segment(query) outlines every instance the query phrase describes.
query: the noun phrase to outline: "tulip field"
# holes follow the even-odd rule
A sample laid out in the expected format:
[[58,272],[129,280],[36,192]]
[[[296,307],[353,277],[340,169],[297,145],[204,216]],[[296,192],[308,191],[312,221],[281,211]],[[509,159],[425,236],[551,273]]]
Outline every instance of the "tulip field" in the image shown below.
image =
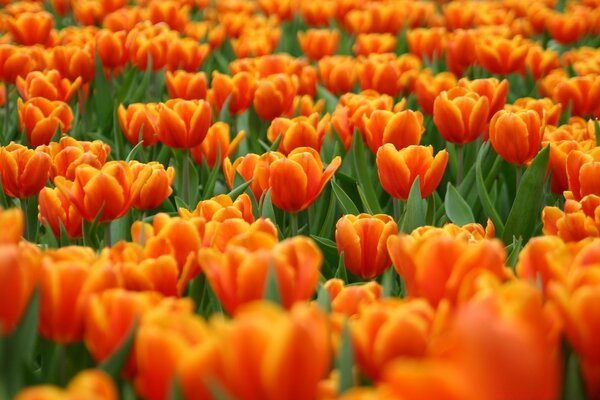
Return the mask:
[[335,400],[600,400],[600,0],[427,1],[423,0],[0,0],[0,400]]

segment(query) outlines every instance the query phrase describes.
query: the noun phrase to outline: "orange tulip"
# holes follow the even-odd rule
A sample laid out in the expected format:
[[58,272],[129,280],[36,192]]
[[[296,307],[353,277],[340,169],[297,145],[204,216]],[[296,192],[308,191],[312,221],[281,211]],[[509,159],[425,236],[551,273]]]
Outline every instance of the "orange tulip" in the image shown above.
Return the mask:
[[49,385],[41,385],[28,387],[19,392],[14,400],[57,400],[78,398],[82,399],[84,398],[98,400],[118,400],[119,397],[116,385],[106,373],[100,370],[89,369],[81,371],[74,377],[70,381],[66,389],[61,389],[55,386]]
[[135,191],[138,195],[133,199],[132,206],[140,210],[150,210],[156,208],[166,200],[171,195],[172,191],[171,186],[175,176],[175,171],[173,167],[165,168],[162,164],[153,161],[145,164],[133,160],[128,163],[132,173],[132,187],[136,187]]
[[295,77],[284,74],[275,74],[263,79],[259,80],[257,84],[257,88],[254,94],[253,104],[257,113],[262,119],[270,121],[277,117],[289,112],[293,104],[294,98],[297,93],[298,86],[298,82]]
[[440,133],[447,141],[458,144],[463,144],[471,142],[477,139],[484,131],[487,125],[489,110],[489,102],[487,97],[481,96],[474,92],[464,88],[457,87],[450,90],[442,92],[434,101],[433,114],[434,122]]
[[489,72],[495,74],[508,74],[522,70],[526,59],[529,48],[529,44],[523,41],[522,37],[516,35],[513,39],[508,39],[496,36],[488,36],[479,39],[475,48],[478,62]]
[[[55,178],[54,182],[57,187],[77,209],[84,219],[91,222],[100,214],[99,221],[104,222],[120,218],[128,212],[132,203],[139,195],[142,185],[132,185],[133,179],[131,170],[124,161],[110,161],[98,169],[85,164],[77,167],[75,171],[75,180],[71,181],[59,176]],[[150,174],[150,170],[145,173]]]
[[[139,293],[127,291],[123,289],[112,289],[90,296],[86,309],[84,323],[84,340],[88,349],[96,362],[101,363],[110,356],[123,342],[132,328],[135,321],[140,319],[144,313],[156,307],[162,299],[161,295],[155,292],[145,292]],[[129,360],[126,366],[126,374],[130,376],[135,373],[135,353],[130,352]]]
[[51,101],[57,100],[65,102],[69,102],[72,96],[77,90],[81,84],[81,77],[72,82],[66,78],[62,78],[60,74],[57,70],[47,70],[46,72],[34,71],[30,72],[24,80],[21,76],[16,78],[16,86],[22,98],[27,101],[34,97],[41,97]]
[[39,12],[25,12],[20,14],[15,18],[9,18],[8,21],[11,34],[16,42],[25,46],[31,46],[37,44],[50,44],[51,34],[50,34],[53,26],[54,20],[53,16],[49,13],[44,11]]
[[158,106],[157,131],[157,135],[160,141],[171,148],[191,148],[201,144],[205,137],[212,122],[212,112],[209,103],[203,100],[190,100],[172,99]]
[[26,48],[21,48],[6,44],[0,44],[0,78],[6,83],[15,83],[17,76],[24,77],[30,72],[41,67],[32,56],[31,51],[24,50]]
[[13,208],[4,210],[0,206],[0,223],[5,229],[0,234],[0,245],[5,244],[19,244],[24,228],[24,218],[23,211],[19,208]]
[[462,76],[467,69],[477,61],[476,52],[476,43],[477,41],[475,32],[471,30],[457,30],[449,37],[446,52],[447,54],[446,61],[449,71],[458,76]]
[[[179,272],[177,264],[174,258],[169,255],[164,255],[157,258],[145,259],[139,263],[135,262],[122,262],[115,265],[119,275],[123,280],[123,286],[127,291],[144,292],[152,291],[160,293],[166,296],[178,296],[178,291],[177,287]],[[141,246],[136,249],[143,253]],[[136,246],[132,243],[128,243],[129,246]],[[126,242],[119,242],[124,244]]]
[[495,78],[469,80],[465,78],[463,78],[458,81],[458,86],[466,88],[476,93],[480,96],[487,98],[489,103],[489,116],[493,115],[504,108],[508,91],[508,80],[505,79],[501,81]]
[[548,75],[552,71],[561,68],[559,53],[551,49],[544,49],[538,45],[531,46],[526,59],[524,72],[528,70],[534,79],[538,80]]
[[430,70],[425,70],[424,72],[419,74],[415,81],[415,92],[419,105],[423,110],[426,115],[433,115],[433,106],[435,98],[443,91],[448,91],[457,85],[457,80],[453,73],[448,72],[444,72],[433,75]]
[[82,85],[89,82],[94,78],[95,72],[95,65],[93,49],[90,45],[84,47],[73,45],[53,47],[49,57],[49,66],[54,69],[58,70],[62,76],[73,82],[79,78],[81,78]]
[[130,31],[126,40],[126,45],[129,51],[129,58],[132,64],[144,71],[148,69],[150,58],[152,61],[152,70],[157,71],[163,68],[167,62],[167,48],[170,42],[175,40],[173,36],[164,31],[160,32],[143,32],[133,33],[136,31]]
[[50,227],[55,237],[61,238],[61,225],[63,226],[69,238],[74,239],[82,236],[82,217],[76,207],[71,204],[67,198],[59,189],[44,187],[39,194],[39,218],[40,222]]
[[210,50],[210,46],[207,44],[201,44],[197,41],[190,38],[185,38],[176,40],[168,45],[166,55],[166,66],[169,71],[184,70],[188,72],[195,72],[201,67]]
[[416,56],[409,54],[400,55],[397,59],[395,55],[387,53],[388,54],[374,54],[363,60],[360,66],[359,73],[361,90],[373,89],[380,93],[392,96],[397,96],[403,91],[409,89],[412,85],[413,81],[416,77],[421,66],[421,62]]
[[4,192],[9,196],[22,199],[36,195],[45,185],[49,177],[52,160],[49,155],[38,149],[33,150],[19,144],[11,142],[8,146],[0,148],[0,170]]
[[41,97],[35,97],[24,102],[19,98],[17,103],[18,107],[19,121],[20,129],[25,131],[30,145],[37,146],[48,144],[59,129],[64,135],[70,129],[73,119],[73,114],[67,103],[60,101],[51,101]]
[[179,214],[183,219],[190,219],[194,217],[198,217],[203,218],[207,221],[224,221],[235,218],[240,218],[249,223],[254,222],[254,217],[252,213],[252,203],[248,194],[243,193],[234,201],[227,195],[218,195],[210,199],[198,202],[195,210],[190,211],[180,207]]
[[407,200],[412,186],[418,175],[421,195],[424,199],[432,194],[439,184],[443,176],[448,160],[448,154],[446,150],[442,150],[434,158],[432,145],[427,147],[414,145],[398,150],[390,143],[382,145],[377,152],[376,161],[379,178],[384,189],[388,193],[393,197],[398,199]]
[[361,34],[357,35],[355,43],[353,46],[353,51],[356,56],[367,56],[371,54],[384,53],[389,53],[394,51],[396,47],[396,37],[389,33],[371,33],[369,34]]
[[256,233],[251,238],[253,245],[252,249],[233,244],[228,245],[223,252],[210,248],[198,250],[198,261],[212,288],[228,313],[235,314],[241,305],[255,300],[259,300],[263,298],[270,267],[274,269],[283,306],[289,309],[294,303],[308,300],[312,295],[318,282],[322,259],[321,252],[311,239],[299,236],[275,244],[276,239],[270,235],[262,233]]
[[589,76],[580,76],[559,80],[553,90],[552,95],[553,99],[562,105],[565,110],[570,107],[572,115],[585,117],[597,113],[600,109],[600,76],[587,75]]
[[568,190],[567,163],[567,158],[569,153],[576,150],[583,150],[578,142],[574,140],[562,140],[561,141],[547,143],[550,147],[549,161],[548,170],[552,172],[551,184],[551,188],[553,192],[560,195],[565,191]]
[[371,281],[360,285],[348,285],[341,279],[334,278],[325,282],[323,286],[327,291],[331,300],[332,312],[342,314],[348,317],[354,317],[358,315],[362,308],[376,302],[380,301],[383,293],[383,287],[375,281]]
[[269,179],[270,173],[270,164],[277,160],[286,157],[278,152],[267,152],[261,155],[250,153],[244,156],[238,158],[232,163],[227,157],[223,163],[223,169],[227,184],[230,189],[233,188],[236,173],[247,181],[253,180],[250,187],[256,199],[260,200],[263,195],[270,187]]
[[596,178],[600,168],[600,148],[597,147],[588,152],[584,152],[577,150],[570,152],[567,157],[566,168],[570,193],[570,197],[579,200],[586,196],[591,194],[600,196],[600,181]]
[[574,13],[563,13],[553,12],[548,14],[546,25],[548,31],[554,40],[562,44],[568,44],[576,42],[589,31],[589,26],[588,21],[585,16]]
[[234,245],[250,248],[256,243],[255,237],[263,235],[266,242],[277,241],[278,236],[276,227],[270,220],[266,219],[260,218],[252,223],[248,223],[243,219],[238,217],[234,217],[222,221],[214,220],[206,222],[202,245],[205,247],[211,247],[223,252],[228,247]]
[[332,354],[329,325],[326,317],[317,307],[299,303],[286,312],[274,305],[262,301],[244,306],[231,321],[216,321],[215,332],[221,345],[228,342],[229,346],[221,346],[224,378],[221,384],[232,397],[243,399],[260,399],[271,400],[289,398],[300,400],[307,400],[316,398],[318,383],[328,375]]
[[507,161],[518,166],[525,164],[532,160],[536,155],[540,148],[542,137],[542,122],[537,113],[531,110],[526,111],[512,112],[501,110],[496,113],[490,122],[489,131],[490,140],[493,147],[499,155]]
[[351,92],[357,80],[357,69],[355,60],[352,57],[335,55],[336,56],[325,57],[319,60],[318,67],[320,80],[327,89],[334,94],[339,94],[349,92]]
[[364,279],[372,279],[380,275],[392,264],[387,251],[387,238],[398,233],[398,228],[392,217],[384,214],[375,215],[361,214],[357,216],[346,215],[339,219],[336,225],[336,231],[335,235],[338,253],[344,253],[344,264],[350,272]]
[[440,59],[444,57],[444,55],[446,44],[446,30],[443,28],[418,28],[407,31],[407,41],[410,52],[422,60],[427,59],[431,61],[435,59]]
[[371,379],[378,379],[382,374],[384,368],[394,360],[401,357],[412,358],[420,358],[425,356],[428,343],[430,339],[434,316],[434,310],[427,302],[421,299],[405,302],[391,299],[365,307],[351,324],[352,341],[357,363],[362,372]]
[[125,66],[129,58],[128,50],[125,44],[126,35],[126,31],[114,31],[103,29],[96,34],[96,46],[98,53],[98,55],[104,67],[110,70],[114,70]]
[[233,116],[244,112],[252,104],[256,87],[256,81],[253,74],[246,72],[241,72],[237,73],[231,77],[214,71],[212,75],[212,82],[211,89],[208,96],[210,102],[215,107],[217,112],[220,113],[227,99],[230,98],[229,103],[229,111]]
[[[0,336],[8,335],[19,322],[29,303],[34,290],[39,282],[41,271],[41,256],[39,250],[25,241],[21,244],[3,242],[0,246]],[[4,217],[12,211],[0,211],[0,221],[5,222],[10,222]],[[20,213],[20,223],[23,227],[23,217]],[[11,225],[3,225],[6,229],[10,230]]]
[[303,52],[310,60],[320,60],[321,58],[335,54],[338,46],[340,35],[339,31],[333,31],[322,29],[310,29],[305,32],[298,32],[297,37],[298,37],[298,41]]
[[397,150],[413,145],[418,145],[425,130],[423,123],[423,116],[419,111],[405,110],[394,113],[394,112],[382,110],[375,110],[368,118],[363,114],[364,136],[367,144],[372,152],[376,154],[379,149],[383,144],[392,143]]
[[128,106],[126,110],[122,104],[119,105],[118,110],[119,123],[124,134],[129,142],[134,145],[138,143],[140,136],[143,141],[143,147],[152,146],[158,142],[158,137],[156,133],[156,122],[158,118],[158,108],[156,103],[133,103]]
[[[202,165],[204,159],[212,170],[217,165],[221,165],[226,158],[233,154],[239,144],[246,136],[245,130],[240,131],[231,141],[230,136],[230,128],[228,124],[220,121],[215,123],[209,128],[205,138],[200,145],[192,148],[191,153],[192,157],[197,164]],[[217,161],[217,155],[220,150],[220,159]]]
[[447,29],[451,30],[464,29],[468,29],[473,25],[477,12],[477,8],[471,3],[448,3],[443,5],[443,9],[444,21]]
[[291,151],[287,157],[274,161],[269,167],[269,184],[271,188],[272,202],[279,208],[287,212],[296,213],[309,207],[317,198],[327,183],[341,164],[340,156],[335,157],[324,171],[319,154],[313,148],[300,147]]
[[298,4],[299,8],[299,12],[305,22],[311,27],[318,26],[328,26],[330,21],[335,15],[337,6],[337,2],[333,0],[326,0],[318,4],[307,2],[301,2]]
[[76,167],[82,164],[87,164],[99,168],[104,165],[109,155],[111,150],[109,145],[98,140],[92,142],[80,141],[68,136],[62,136],[59,142],[52,142],[47,146],[41,147],[42,151],[46,152],[52,159],[52,167],[50,175],[52,181],[57,176],[63,176],[70,180],[74,180]]
[[[391,236],[388,240],[388,250],[394,266],[399,275],[405,280],[408,298],[415,298],[420,297],[428,300],[432,305],[437,306],[443,299],[447,299],[454,305],[459,299],[461,287],[480,274],[485,272],[493,274],[498,279],[503,279],[506,273],[504,265],[506,254],[504,248],[498,240],[486,240],[469,242],[467,237],[456,237],[442,230],[436,230],[422,236],[410,235]],[[436,258],[438,254],[444,254],[444,258]]]
[[185,100],[206,99],[207,91],[207,79],[204,72],[194,73],[189,73],[183,70],[179,70],[174,72],[167,71],[165,76],[168,93],[171,99],[180,98]]
[[320,151],[326,134],[329,129],[329,114],[320,120],[318,113],[314,113],[307,117],[302,116],[291,119],[280,117],[273,120],[267,131],[267,137],[271,142],[275,142],[280,135],[284,135],[277,150],[287,155],[294,149],[300,147],[308,147]]
[[542,122],[544,119],[544,113],[546,117],[546,125],[558,125],[561,114],[562,108],[560,104],[556,104],[550,98],[541,98],[537,99],[528,97],[517,99],[514,103],[511,111],[522,110],[534,110],[537,114]]
[[150,21],[154,24],[162,22],[166,23],[170,28],[176,31],[183,32],[189,20],[189,8],[185,6],[181,6],[180,2],[170,0],[172,1],[150,1],[148,5],[148,16]]

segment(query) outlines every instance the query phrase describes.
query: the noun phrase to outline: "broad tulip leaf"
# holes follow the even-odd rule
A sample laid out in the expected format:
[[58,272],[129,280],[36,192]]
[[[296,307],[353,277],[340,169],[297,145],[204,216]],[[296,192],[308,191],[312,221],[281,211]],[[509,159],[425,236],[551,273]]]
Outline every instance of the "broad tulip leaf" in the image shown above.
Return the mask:
[[320,284],[319,287],[317,294],[317,298],[316,300],[317,304],[321,309],[324,312],[328,314],[331,313],[332,308],[331,305],[331,299],[329,293],[324,286],[325,285]]
[[521,237],[526,242],[531,236],[539,218],[540,214],[540,209],[544,196],[544,185],[546,180],[546,176],[550,147],[546,146],[543,150],[540,151],[529,167],[524,173],[506,223],[503,235],[504,243],[511,243],[514,237]]
[[357,215],[359,214],[359,210],[351,199],[335,181],[336,180],[332,180],[331,183],[334,193],[338,202],[342,208],[344,214],[348,214]]
[[472,210],[465,200],[451,183],[448,183],[445,199],[445,204],[446,214],[451,221],[457,225],[461,226],[475,222]]
[[586,399],[584,384],[582,378],[579,358],[574,351],[570,351],[567,359],[565,375],[565,382],[563,391],[563,400],[582,400]]
[[491,199],[485,183],[482,170],[483,170],[482,166],[483,160],[490,147],[489,141],[482,145],[477,156],[476,167],[476,185],[478,194],[485,213],[492,221],[499,236],[501,235],[504,230],[504,225]]
[[338,392],[340,395],[350,389],[354,386],[353,373],[354,354],[353,353],[352,341],[350,329],[348,321],[345,321],[342,332],[340,347],[338,351],[338,355],[336,361],[336,366],[340,374],[339,381],[339,388]]
[[335,275],[335,278],[341,279],[345,282],[348,282],[348,278],[347,273],[345,266],[344,259],[344,252],[342,251],[339,256],[338,265]]
[[278,304],[282,304],[281,295],[276,273],[275,266],[271,264],[268,272],[264,295],[264,299],[271,302]]
[[426,217],[427,211],[426,200],[422,199],[420,189],[420,179],[418,176],[414,181],[409,194],[406,209],[402,223],[401,232],[409,233],[417,228],[426,225]]

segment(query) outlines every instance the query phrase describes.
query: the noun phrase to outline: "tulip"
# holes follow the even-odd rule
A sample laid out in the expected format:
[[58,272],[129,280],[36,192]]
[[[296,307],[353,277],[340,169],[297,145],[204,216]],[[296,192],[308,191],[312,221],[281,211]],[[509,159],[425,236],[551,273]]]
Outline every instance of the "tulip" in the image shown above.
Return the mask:
[[514,110],[534,110],[537,114],[542,122],[544,119],[544,113],[546,117],[546,125],[558,125],[562,109],[561,105],[554,103],[550,98],[542,98],[538,99],[526,97],[517,99],[513,104]]
[[387,239],[392,235],[397,234],[398,228],[392,217],[384,214],[375,215],[361,214],[357,216],[347,214],[337,221],[335,237],[338,253],[344,253],[344,265],[352,273],[364,279],[372,279],[381,274],[392,264],[387,251]]
[[144,147],[151,146],[158,142],[158,137],[156,133],[156,122],[158,118],[158,106],[154,103],[133,103],[128,106],[126,110],[122,104],[120,104],[117,111],[121,128],[128,141],[133,145],[137,144],[141,137]]
[[334,278],[325,282],[323,286],[327,291],[330,297],[332,312],[342,314],[348,317],[354,317],[358,315],[362,308],[381,300],[383,292],[383,287],[375,281],[371,281],[360,285],[348,285],[341,279]]
[[372,379],[378,379],[387,365],[399,357],[414,358],[424,357],[431,334],[434,317],[434,310],[426,301],[418,299],[413,301],[403,302],[396,300],[373,304],[364,308],[351,325],[352,342],[359,368],[366,376]]
[[6,44],[0,44],[0,78],[6,83],[15,83],[17,77],[25,77],[30,72],[40,67],[32,55],[34,51]]
[[443,5],[443,9],[444,21],[447,28],[452,31],[460,29],[467,29],[472,26],[476,16],[477,8],[470,3],[461,4],[459,3],[448,3]]
[[169,71],[184,70],[188,72],[194,72],[199,69],[208,55],[210,48],[209,44],[201,44],[197,41],[190,38],[185,38],[176,40],[168,45],[166,52],[166,66]]
[[448,154],[446,150],[442,150],[434,158],[432,146],[420,146],[412,145],[397,151],[393,144],[385,144],[377,150],[376,161],[379,178],[384,189],[388,193],[393,197],[397,199],[407,200],[412,186],[417,177],[419,177],[419,185],[422,198],[425,198],[432,194],[439,184],[443,176],[448,160]]
[[518,166],[525,164],[532,160],[536,155],[540,148],[542,137],[542,122],[536,112],[530,110],[526,111],[520,111],[515,113],[501,110],[496,113],[490,122],[489,131],[490,140],[493,147],[500,156],[507,161]]
[[407,41],[410,52],[422,60],[426,59],[431,60],[443,58],[446,45],[446,32],[444,28],[418,28],[407,31]]
[[89,46],[82,47],[73,45],[67,46],[54,46],[49,56],[49,66],[54,69],[58,70],[62,76],[73,82],[79,78],[81,78],[82,85],[89,82],[94,78],[95,72],[95,65],[93,49]]
[[22,98],[27,101],[35,97],[42,97],[48,100],[53,101],[58,100],[64,102],[68,102],[81,84],[81,78],[79,77],[73,82],[66,78],[62,78],[60,74],[57,70],[48,70],[45,72],[33,71],[28,74],[25,79],[19,76],[16,79],[16,86]]
[[553,71],[561,68],[559,53],[551,49],[544,49],[538,45],[531,46],[526,59],[524,75],[527,70],[536,81],[546,76]]
[[61,227],[63,227],[69,238],[74,239],[82,236],[82,217],[76,207],[72,205],[64,194],[57,188],[52,189],[45,186],[39,193],[39,219],[42,224],[46,224],[52,231],[55,237],[60,238],[62,234]]
[[488,98],[489,108],[489,116],[493,115],[504,108],[508,91],[508,80],[505,79],[501,81],[495,78],[469,80],[465,78],[463,78],[458,81],[458,86],[466,88],[476,93],[480,96]]
[[357,79],[357,72],[356,63],[352,57],[336,55],[335,56],[325,57],[319,60],[318,67],[320,80],[327,89],[334,94],[339,94],[349,92],[351,92]]
[[477,41],[475,32],[471,30],[457,30],[449,37],[446,51],[447,55],[446,61],[448,66],[449,71],[458,76],[462,76],[467,69],[477,61],[476,52],[476,43]]
[[339,156],[335,157],[324,171],[319,154],[312,148],[300,147],[291,151],[287,157],[274,161],[269,167],[269,185],[271,189],[272,202],[279,208],[290,213],[296,213],[307,208],[314,202],[340,165],[342,160]]
[[353,51],[356,56],[369,56],[370,54],[385,53],[393,52],[396,47],[396,37],[388,33],[372,33],[368,34],[361,34],[357,35],[355,43],[353,46]]
[[581,200],[584,196],[592,194],[595,195],[600,195],[600,183],[596,177],[600,169],[600,151],[595,149],[585,153],[578,150],[570,152],[567,157],[566,169],[570,194],[575,200]]
[[[36,247],[25,242],[21,244],[3,242],[0,246],[0,336],[5,336],[11,333],[20,320],[28,305],[35,289],[38,285],[41,273],[41,254]],[[4,217],[11,211],[2,211],[0,215],[1,222],[7,222]],[[10,230],[10,225],[3,225],[6,229]],[[23,227],[22,215],[20,223]]]
[[262,237],[262,239],[270,243],[278,241],[278,233],[276,227],[270,219],[260,218],[250,224],[243,219],[238,217],[233,217],[222,221],[214,220],[206,222],[202,245],[205,247],[211,247],[223,252],[230,246],[241,246],[249,249],[253,249],[256,242],[256,237]]
[[75,169],[82,164],[87,164],[99,168],[105,164],[111,150],[109,145],[97,140],[92,142],[80,141],[68,136],[64,136],[57,142],[52,142],[46,147],[40,148],[52,157],[51,181],[57,176],[63,176],[70,180],[74,180],[75,176]]
[[457,144],[463,144],[471,142],[477,139],[484,131],[487,123],[489,111],[489,103],[488,98],[466,89],[457,87],[447,92],[443,92],[435,99],[433,110],[434,122],[440,133],[447,141]]
[[38,194],[45,185],[50,175],[51,161],[50,156],[38,149],[33,150],[19,144],[11,143],[8,146],[0,148],[0,171],[2,175],[2,183],[4,191],[8,196],[15,197],[22,199],[33,196]]
[[181,4],[176,1],[162,1],[158,2],[150,2],[148,6],[148,18],[153,24],[157,24],[163,22],[167,24],[172,30],[183,32],[189,19],[189,8],[186,6],[181,7]]
[[61,389],[55,386],[49,385],[45,385],[31,386],[24,389],[16,395],[15,400],[54,400],[80,398],[87,398],[97,400],[118,400],[119,397],[116,385],[112,380],[109,375],[99,369],[90,369],[81,371],[74,377],[70,381],[66,389]]
[[[211,169],[218,165],[221,165],[226,158],[234,153],[238,145],[246,136],[246,132],[242,130],[231,141],[230,136],[230,126],[226,123],[220,121],[215,123],[209,128],[205,138],[200,145],[192,148],[191,153],[192,157],[197,164],[203,165],[203,160],[206,160],[207,164]],[[220,160],[217,155],[220,151]]]
[[554,40],[562,44],[568,44],[576,42],[589,31],[589,27],[588,20],[582,15],[577,15],[577,13],[563,13],[553,12],[548,15],[546,25],[550,34]]
[[251,73],[245,72],[239,72],[232,77],[213,71],[211,90],[208,96],[210,102],[215,107],[217,112],[220,113],[227,99],[229,98],[229,111],[233,116],[244,112],[252,104],[256,87],[256,82],[254,77]]
[[504,75],[521,70],[524,65],[530,45],[519,36],[509,39],[496,36],[489,36],[481,38],[477,41],[476,52],[478,62],[489,72],[495,74],[502,74]]
[[18,244],[23,233],[24,225],[24,216],[23,211],[19,208],[14,208],[3,210],[0,206],[0,225],[6,228],[0,232],[0,244]]
[[457,85],[456,77],[451,72],[444,72],[433,75],[429,70],[425,70],[425,72],[418,75],[415,81],[415,92],[419,105],[427,115],[432,115],[434,101],[441,92],[450,90]]
[[270,183],[269,179],[270,173],[270,165],[275,161],[285,157],[282,153],[269,151],[261,155],[250,153],[244,156],[238,158],[232,163],[227,157],[223,163],[223,170],[228,187],[232,190],[236,173],[240,175],[246,182],[252,180],[250,188],[256,199],[260,200],[263,195],[270,187]]
[[[152,291],[160,293],[165,296],[173,297],[178,296],[178,291],[177,287],[178,283],[179,272],[177,264],[174,258],[169,255],[164,255],[157,258],[145,259],[139,263],[133,262],[121,262],[115,266],[123,280],[123,286],[127,291],[144,292]],[[139,246],[138,251],[144,251]],[[129,243],[130,247],[135,244]]]
[[393,112],[382,110],[375,110],[368,118],[363,114],[364,135],[367,143],[372,152],[376,154],[379,149],[383,144],[390,143],[394,145],[396,149],[402,149],[412,145],[418,145],[425,130],[423,123],[423,115],[418,111],[406,110],[397,112]]
[[299,12],[305,22],[311,27],[318,26],[328,26],[331,19],[335,16],[337,4],[334,0],[326,0],[318,4],[307,2],[303,2],[299,3]]
[[254,98],[253,103],[256,111],[260,118],[270,121],[277,117],[289,112],[293,104],[294,97],[297,93],[298,85],[297,79],[293,76],[291,77],[285,74],[276,74],[260,80],[257,84],[257,88],[254,94]]
[[[110,221],[120,218],[128,212],[134,199],[138,197],[141,186],[132,185],[133,178],[131,170],[124,161],[112,161],[107,163],[100,169],[87,165],[80,165],[75,171],[75,180],[71,181],[59,176],[55,178],[54,184],[68,199],[74,205],[85,220],[92,222],[98,217],[100,222]],[[151,170],[144,173],[149,175]]]
[[132,180],[132,187],[136,187],[135,191],[138,195],[133,199],[132,206],[140,210],[150,210],[156,208],[166,200],[171,195],[172,191],[171,186],[175,176],[175,171],[172,166],[165,169],[163,165],[157,162],[152,161],[147,164],[143,164],[133,160],[128,163],[133,175]]
[[164,32],[159,32],[148,34],[143,33],[135,34],[131,31],[126,40],[126,45],[129,51],[129,59],[131,63],[141,70],[146,71],[149,66],[149,60],[151,59],[151,66],[153,71],[158,71],[166,65],[167,61],[167,47],[174,37]]
[[172,148],[191,148],[201,144],[205,137],[212,122],[212,112],[209,103],[203,100],[188,100],[172,99],[158,106],[157,131],[157,135],[160,141]]
[[281,134],[283,135],[278,150],[287,156],[293,149],[301,147],[310,147],[320,152],[325,135],[329,128],[329,114],[320,120],[318,113],[314,113],[307,117],[302,116],[291,119],[280,117],[273,120],[267,131],[267,137],[271,142],[275,142]]
[[73,114],[68,104],[61,101],[51,101],[41,97],[35,97],[28,100],[24,103],[21,99],[18,99],[18,109],[20,129],[25,131],[30,145],[37,146],[48,144],[59,129],[64,134],[71,129],[71,125],[73,120]]
[[104,67],[109,70],[114,70],[125,66],[129,58],[128,50],[125,44],[126,35],[126,31],[114,31],[103,29],[96,34],[96,46],[98,53],[98,55]]
[[588,75],[559,80],[553,90],[552,95],[553,99],[562,105],[563,109],[570,109],[572,115],[585,117],[596,113],[600,108],[600,77]]
[[183,70],[174,71],[176,72],[167,71],[165,76],[168,93],[171,99],[180,98],[185,100],[206,99],[208,85],[206,75],[204,72],[194,73],[189,73]]
[[230,244],[223,252],[210,248],[198,250],[198,261],[212,288],[228,313],[235,314],[241,305],[255,300],[259,300],[263,298],[270,269],[274,269],[283,307],[290,308],[294,303],[308,300],[312,295],[318,282],[320,270],[323,258],[319,249],[312,240],[299,236],[275,244],[273,236],[262,234],[253,235],[253,248],[249,250],[239,245]]
[[8,22],[11,34],[16,42],[25,46],[31,46],[37,44],[48,45],[51,38],[51,31],[53,26],[54,18],[50,13],[43,11],[39,12],[25,12],[20,14],[15,18],[9,18]]
[[305,32],[298,32],[297,37],[298,37],[298,41],[303,52],[310,60],[320,60],[321,58],[335,54],[338,46],[340,34],[338,31],[333,31],[322,29],[310,29]]
[[248,194],[243,193],[234,201],[227,195],[219,195],[207,200],[201,201],[198,203],[195,210],[190,211],[180,207],[179,212],[180,216],[185,219],[190,219],[194,217],[198,217],[203,218],[207,221],[224,221],[235,218],[241,218],[248,223],[252,223],[254,219],[252,212],[252,203]]
[[397,58],[392,54],[381,54],[379,55],[372,55],[368,58],[362,61],[359,71],[361,90],[373,89],[380,93],[392,96],[397,96],[404,90],[410,88],[421,66],[421,62],[416,56],[408,54],[403,55]]

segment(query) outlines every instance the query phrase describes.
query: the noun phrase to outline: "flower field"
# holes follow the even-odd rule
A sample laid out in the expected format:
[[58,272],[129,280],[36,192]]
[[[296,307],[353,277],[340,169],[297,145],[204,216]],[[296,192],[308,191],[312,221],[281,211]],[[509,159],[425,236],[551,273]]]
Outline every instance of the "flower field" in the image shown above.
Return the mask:
[[600,399],[600,10],[600,0],[464,1],[388,0],[69,0],[0,2],[0,400],[232,399],[245,400],[409,400]]

